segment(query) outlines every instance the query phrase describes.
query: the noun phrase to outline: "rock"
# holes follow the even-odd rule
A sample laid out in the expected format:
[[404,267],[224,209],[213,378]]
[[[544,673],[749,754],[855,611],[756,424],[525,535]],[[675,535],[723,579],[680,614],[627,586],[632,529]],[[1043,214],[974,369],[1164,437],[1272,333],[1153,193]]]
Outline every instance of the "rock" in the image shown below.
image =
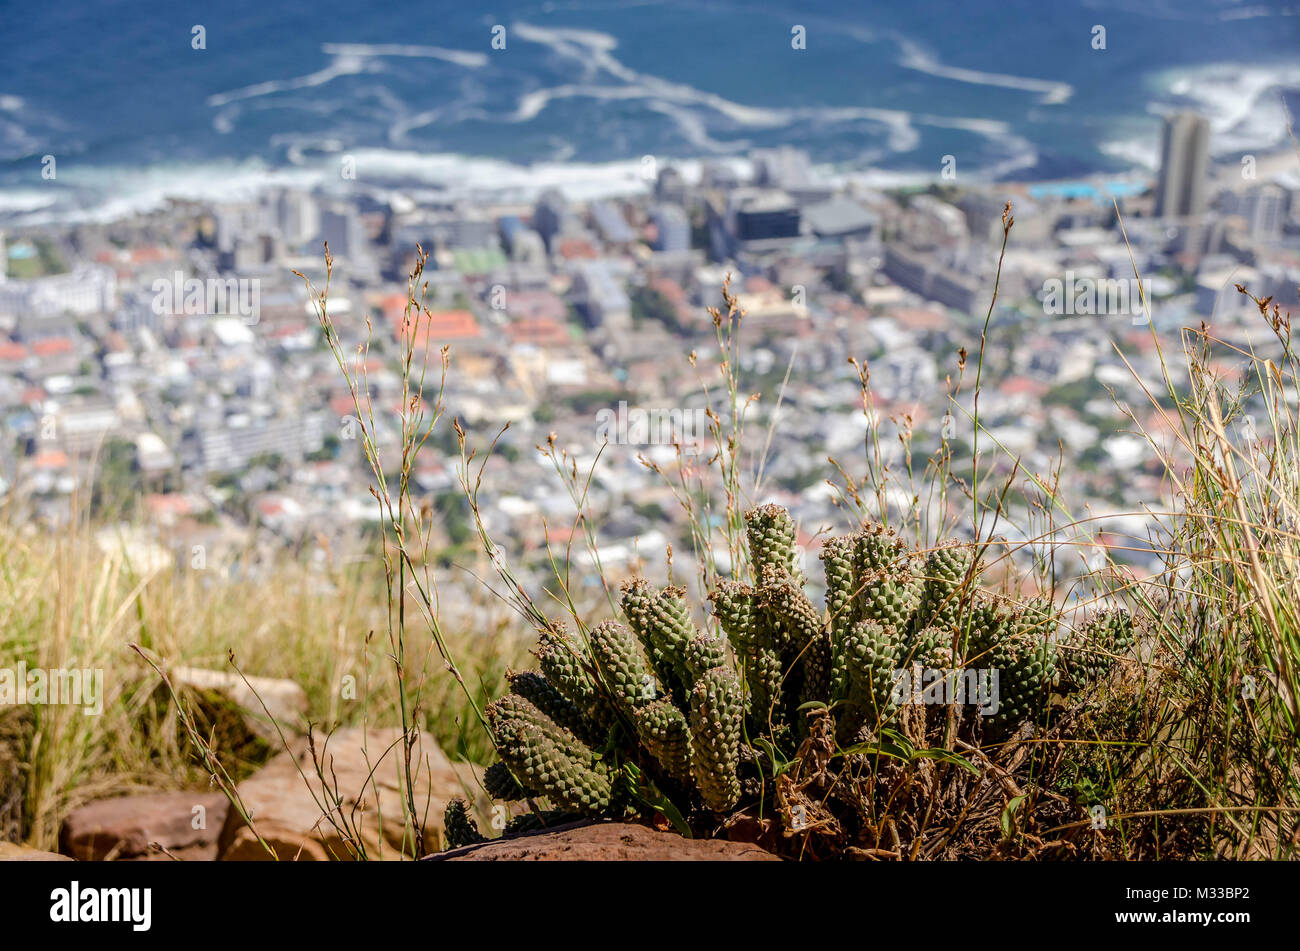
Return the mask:
[[0,707],[0,842],[21,838],[24,825],[24,809],[30,760],[29,749],[35,725],[30,707]]
[[619,823],[579,823],[559,827],[549,832],[498,839],[430,856],[430,860],[491,861],[780,861],[779,857],[752,844],[713,839],[688,839],[674,833],[657,831],[642,825]]
[[70,857],[56,853],[42,851],[11,842],[0,842],[0,861],[72,861]]
[[287,734],[301,732],[308,707],[308,698],[302,687],[292,680],[250,676],[246,678],[235,673],[194,667],[175,667],[168,672],[175,689],[188,687],[200,690],[213,690],[223,695],[242,710],[249,730],[276,748],[282,744],[276,724]]
[[[118,860],[168,860],[172,857],[200,861],[216,859],[218,837],[225,823],[229,802],[222,793],[160,792],[99,800],[74,810],[66,816],[60,837],[60,848],[66,854],[83,861]],[[167,849],[170,855],[150,847],[153,841]]]
[[[260,835],[281,860],[325,860],[355,858],[349,840],[360,842],[369,858],[397,859],[412,854],[411,834],[404,822],[402,805],[405,787],[401,729],[345,728],[315,740],[327,784],[321,782],[305,738],[296,741],[236,788],[251,816],[253,827],[246,826],[236,810],[230,810],[220,838],[219,853],[221,860],[270,859],[256,836]],[[448,800],[460,796],[473,799],[480,786],[470,766],[451,763],[428,735],[422,735],[413,755],[415,810],[424,832],[424,854],[443,848],[442,815]],[[325,816],[324,805],[330,804],[335,822]]]

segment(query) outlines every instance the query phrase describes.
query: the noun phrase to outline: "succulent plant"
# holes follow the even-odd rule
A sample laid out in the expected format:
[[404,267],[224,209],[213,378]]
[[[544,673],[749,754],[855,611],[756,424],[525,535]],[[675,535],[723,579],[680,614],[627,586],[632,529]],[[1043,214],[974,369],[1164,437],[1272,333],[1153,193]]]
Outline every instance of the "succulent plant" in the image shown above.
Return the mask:
[[469,804],[462,798],[454,798],[447,805],[444,816],[444,829],[447,846],[453,848],[480,843],[486,841],[470,812]]
[[641,742],[670,777],[679,782],[689,782],[691,773],[691,746],[692,734],[685,715],[669,701],[657,700],[636,711],[636,733]]
[[886,626],[876,619],[868,618],[859,622],[849,633],[841,648],[844,664],[849,673],[848,704],[851,711],[841,726],[840,733],[852,732],[869,718],[879,721],[893,708],[894,675],[900,664],[903,646],[895,628]]
[[498,760],[484,771],[483,780],[484,789],[490,798],[499,802],[514,802],[528,798],[529,794],[511,773],[509,769],[503,761]]
[[692,688],[690,721],[692,761],[691,770],[705,805],[715,812],[724,812],[737,804],[741,792],[738,773],[742,710],[740,685],[733,671],[723,667],[715,667],[705,672]]
[[1070,643],[1073,648],[1069,662],[1069,678],[1071,683],[1080,685],[1106,677],[1114,667],[1115,660],[1126,654],[1135,642],[1132,615],[1125,611],[1112,608],[1094,614]]
[[[1049,600],[1015,603],[979,589],[979,563],[973,547],[953,542],[920,553],[877,524],[824,541],[821,552],[826,590],[824,610],[806,597],[793,520],[784,508],[765,504],[746,514],[751,581],[720,580],[709,595],[713,618],[694,615],[684,589],[632,578],[620,587],[623,620],[604,620],[576,635],[553,623],[540,632],[537,672],[510,672],[510,693],[487,706],[487,720],[501,759],[484,774],[484,787],[495,801],[545,800],[557,816],[621,816],[658,811],[707,833],[737,809],[755,808],[764,816],[785,816],[791,794],[789,764],[815,752],[824,776],[836,771],[832,761],[856,768],[864,758],[858,751],[894,730],[910,730],[911,745],[924,745],[954,703],[972,744],[1047,722],[1050,695],[1098,679],[1133,642],[1132,619],[1119,611],[1096,615],[1062,661],[1055,636],[1061,617]],[[913,699],[898,692],[900,670],[946,671],[947,683],[972,683],[981,675],[996,671],[997,696],[947,697],[928,721],[925,708],[907,715]],[[865,828],[874,786],[860,784],[852,768],[848,778],[828,780],[823,799],[848,812],[824,825],[840,829]],[[463,805],[448,813],[448,838],[478,834]],[[506,831],[531,827],[528,817],[518,817]]]

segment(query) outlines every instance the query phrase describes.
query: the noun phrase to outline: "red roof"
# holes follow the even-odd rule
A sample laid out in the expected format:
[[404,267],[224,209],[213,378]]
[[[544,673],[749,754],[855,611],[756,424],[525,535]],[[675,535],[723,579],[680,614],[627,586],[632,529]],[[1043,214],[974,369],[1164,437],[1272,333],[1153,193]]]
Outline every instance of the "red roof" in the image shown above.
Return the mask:
[[375,302],[385,319],[394,323],[401,320],[409,299],[405,293],[392,293],[378,297]]
[[22,345],[12,342],[4,342],[0,344],[0,360],[7,361],[19,361],[25,359],[28,354],[27,349]]
[[154,262],[173,259],[178,256],[174,249],[155,246],[145,246],[132,249],[130,253],[130,259],[133,263]]
[[260,514],[267,517],[272,517],[284,513],[285,507],[282,500],[277,497],[267,497],[257,501],[256,506]]
[[190,499],[179,493],[166,493],[164,494],[151,494],[146,499],[146,505],[153,514],[176,514],[181,515],[188,514],[191,509]]
[[[413,342],[415,346],[439,345],[457,340],[472,339],[481,336],[481,330],[473,314],[464,310],[452,310],[435,312],[425,311],[419,318]],[[394,327],[394,336],[400,340],[402,336],[400,324]]]
[[519,320],[506,327],[506,333],[512,343],[542,346],[564,346],[571,342],[567,328],[561,322],[551,319],[540,318]]
[[347,416],[351,416],[355,417],[357,411],[355,404],[351,395],[334,396],[330,401],[331,410],[340,417]]
[[560,256],[568,260],[581,258],[586,259],[595,259],[600,256],[594,246],[587,240],[576,238],[568,238],[560,241],[558,249]]
[[574,534],[574,528],[570,525],[548,525],[546,529],[546,541],[552,545],[567,544],[572,538]]
[[513,291],[507,296],[506,311],[514,318],[550,318],[563,321],[568,312],[567,306],[562,299],[553,293],[543,290],[541,291]]
[[1044,396],[1050,389],[1048,384],[1022,376],[1015,376],[1007,379],[998,387],[999,391],[1007,396],[1019,395]]
[[669,277],[663,276],[657,276],[650,281],[651,287],[665,297],[675,303],[686,301],[686,293],[679,282]]
[[32,343],[32,352],[36,355],[41,357],[72,353],[74,349],[72,341],[65,337],[56,337]]
[[69,460],[67,454],[60,450],[49,450],[36,454],[32,459],[32,463],[36,468],[49,469],[55,469],[67,467]]

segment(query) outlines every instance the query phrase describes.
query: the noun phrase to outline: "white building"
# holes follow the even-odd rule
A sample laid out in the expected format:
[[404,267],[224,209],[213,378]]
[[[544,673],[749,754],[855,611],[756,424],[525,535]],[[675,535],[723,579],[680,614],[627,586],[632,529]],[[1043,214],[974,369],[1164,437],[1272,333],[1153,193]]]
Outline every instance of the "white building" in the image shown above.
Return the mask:
[[111,311],[116,305],[116,276],[112,269],[104,266],[83,266],[68,273],[28,279],[4,281],[0,286],[0,314],[7,314],[19,320],[67,315],[86,316]]

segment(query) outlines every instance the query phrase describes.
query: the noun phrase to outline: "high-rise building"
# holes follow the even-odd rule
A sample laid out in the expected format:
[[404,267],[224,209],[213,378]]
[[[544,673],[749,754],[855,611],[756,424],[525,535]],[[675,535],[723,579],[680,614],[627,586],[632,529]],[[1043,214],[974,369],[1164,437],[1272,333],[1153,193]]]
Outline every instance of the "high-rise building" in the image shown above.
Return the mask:
[[328,244],[332,255],[345,261],[353,273],[369,273],[376,267],[370,240],[363,221],[355,208],[347,203],[320,208],[320,238]]
[[1185,217],[1199,215],[1206,209],[1206,184],[1209,156],[1210,125],[1206,118],[1193,114],[1183,113],[1170,116],[1165,121],[1162,138],[1161,165],[1157,190],[1155,213],[1157,217]]
[[622,212],[613,202],[605,200],[591,202],[589,209],[593,221],[604,242],[611,244],[625,244],[634,240],[635,235]]
[[812,179],[808,152],[788,146],[781,146],[773,149],[753,150],[752,156],[755,166],[757,184],[774,188],[789,189],[808,183]]
[[1240,204],[1240,212],[1246,220],[1251,237],[1265,241],[1276,240],[1281,237],[1286,214],[1288,198],[1287,191],[1277,184],[1267,183],[1249,191],[1243,198]]
[[678,204],[684,204],[687,196],[687,185],[684,178],[679,170],[672,166],[667,166],[659,171],[656,182],[655,195],[662,202]]
[[552,251],[557,238],[573,236],[581,232],[581,225],[562,193],[554,189],[550,189],[541,195],[534,209],[532,223],[534,228],[542,237]]
[[281,236],[287,245],[295,250],[316,238],[320,230],[320,213],[316,201],[310,194],[295,190],[285,189],[279,194],[276,204],[276,217]]
[[690,223],[686,214],[680,206],[669,204],[663,204],[656,207],[652,213],[651,217],[656,227],[657,234],[654,244],[655,250],[677,252],[690,250],[691,236]]
[[631,324],[630,303],[619,278],[614,273],[606,260],[585,261],[575,274],[571,290],[574,302],[585,312],[590,326],[616,330],[626,330]]

